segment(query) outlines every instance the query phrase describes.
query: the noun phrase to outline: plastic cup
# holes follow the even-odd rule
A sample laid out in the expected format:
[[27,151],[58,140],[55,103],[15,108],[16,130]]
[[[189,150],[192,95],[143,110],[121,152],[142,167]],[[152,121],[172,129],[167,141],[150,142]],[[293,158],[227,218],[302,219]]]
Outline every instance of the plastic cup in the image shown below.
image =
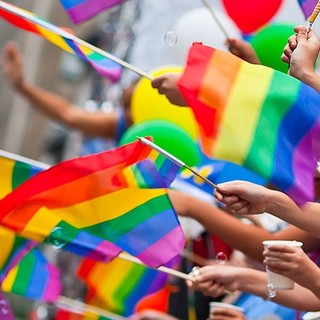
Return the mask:
[[209,303],[210,309],[210,314],[217,308],[231,309],[236,311],[243,312],[244,312],[244,309],[238,306],[232,305],[232,304],[217,302],[211,302]]
[[320,320],[320,311],[316,311],[318,312],[309,312],[303,315],[302,319],[305,320]]
[[[284,276],[270,271],[266,268],[268,283],[275,285],[279,290],[288,290],[293,289],[294,285],[294,281]],[[266,248],[273,245],[284,245],[289,246],[300,247],[304,244],[303,243],[298,241],[282,240],[265,240],[267,241],[263,241],[263,244],[265,248]]]

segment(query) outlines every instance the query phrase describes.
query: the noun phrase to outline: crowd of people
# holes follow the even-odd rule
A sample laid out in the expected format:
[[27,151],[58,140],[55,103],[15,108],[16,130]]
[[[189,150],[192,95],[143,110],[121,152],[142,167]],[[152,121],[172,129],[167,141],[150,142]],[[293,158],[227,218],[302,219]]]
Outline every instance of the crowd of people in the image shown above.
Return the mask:
[[[208,233],[216,236],[234,250],[227,262],[222,264],[206,256],[204,265],[190,270],[190,279],[185,283],[188,287],[201,292],[205,296],[244,306],[244,301],[254,301],[256,305],[252,304],[242,312],[221,308],[205,316],[211,320],[235,320],[252,319],[255,311],[260,312],[260,306],[264,305],[266,311],[270,310],[286,319],[301,318],[302,312],[320,310],[320,284],[317,277],[320,273],[320,221],[317,216],[320,204],[315,201],[299,206],[285,194],[276,190],[244,181],[231,181],[217,185],[214,195],[220,206],[204,201],[194,196],[179,190],[169,190],[169,196],[178,215],[194,219],[201,223]],[[114,139],[117,144],[123,134],[133,123],[131,112],[131,98],[137,83],[136,81],[123,90],[121,105],[113,112],[107,113],[100,111],[92,113],[67,101],[63,98],[27,82],[24,74],[23,59],[16,44],[10,42],[4,47],[1,66],[8,82],[16,92],[28,100],[31,106],[42,112],[51,119],[60,122],[89,136]],[[320,92],[320,77],[314,69],[320,50],[320,42],[314,31],[308,29],[304,26],[296,26],[284,49],[281,60],[289,65],[288,74],[300,80]],[[168,73],[155,78],[150,85],[168,98],[175,105],[187,107],[186,101],[176,85],[180,74]],[[293,290],[279,290],[270,302],[266,293],[267,277],[265,267],[274,272],[291,278],[296,284]],[[230,52],[250,63],[259,64],[260,62],[252,47],[244,40],[228,39],[226,45]],[[276,232],[269,230],[259,223],[245,223],[238,216],[258,215],[262,213],[271,214],[286,222]],[[146,310],[129,317],[134,320],[178,320],[175,315],[153,310]],[[263,249],[262,241],[270,239],[303,241],[303,248],[299,248],[277,245]],[[316,186],[319,181],[315,172]]]

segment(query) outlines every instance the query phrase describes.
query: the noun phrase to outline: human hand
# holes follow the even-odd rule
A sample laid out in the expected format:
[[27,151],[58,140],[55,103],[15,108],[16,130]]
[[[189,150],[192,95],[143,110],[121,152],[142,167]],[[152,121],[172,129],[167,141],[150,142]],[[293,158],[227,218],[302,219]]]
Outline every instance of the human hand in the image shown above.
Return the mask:
[[261,64],[261,63],[255,51],[251,45],[251,44],[246,41],[238,39],[230,38],[228,39],[227,39],[225,43],[228,47],[230,52],[233,54],[246,61],[253,64]]
[[192,272],[189,275],[192,280],[187,280],[186,282],[188,287],[192,287],[196,290],[200,291],[206,296],[218,297],[227,292],[234,291],[238,289],[239,274],[246,268],[233,267],[235,266],[220,265],[214,264],[216,265],[209,265],[199,268],[193,268]]
[[320,42],[313,30],[308,31],[305,26],[297,26],[293,29],[297,34],[292,36],[288,39],[288,44],[285,46],[284,51],[281,57],[282,61],[289,63],[289,68],[288,73],[293,76],[302,81],[308,83],[308,77],[314,74],[314,67],[320,51]]
[[300,247],[289,246],[285,245],[272,245],[264,248],[263,254],[265,258],[263,262],[270,271],[279,274],[283,275],[289,278],[303,286],[308,287],[313,280],[319,277],[320,271],[318,267],[308,256]]
[[187,104],[177,85],[177,81],[181,75],[182,74],[176,73],[168,73],[164,75],[162,75],[152,80],[151,84],[153,88],[157,89],[159,93],[165,95],[169,101],[173,104],[181,106],[187,106]]
[[217,307],[210,313],[209,318],[209,320],[246,320],[246,318],[242,312],[235,310],[224,308]]
[[264,187],[250,182],[244,181],[236,180],[219,184],[215,190],[214,195],[218,201],[224,203],[224,210],[225,210],[233,214],[245,215],[248,214],[257,214],[265,212],[266,210],[265,204],[268,193],[271,191]]
[[15,89],[19,90],[23,87],[24,83],[23,59],[16,44],[13,42],[8,42],[4,47],[1,62],[1,66],[6,77],[9,82]]

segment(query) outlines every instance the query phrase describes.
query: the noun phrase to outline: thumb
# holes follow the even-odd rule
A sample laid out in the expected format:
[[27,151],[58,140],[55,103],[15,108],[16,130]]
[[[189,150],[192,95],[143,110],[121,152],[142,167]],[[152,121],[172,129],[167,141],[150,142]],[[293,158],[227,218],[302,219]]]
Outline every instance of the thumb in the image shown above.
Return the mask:
[[305,26],[301,26],[298,31],[297,35],[297,39],[298,43],[301,41],[306,41],[307,39],[308,31],[306,27]]

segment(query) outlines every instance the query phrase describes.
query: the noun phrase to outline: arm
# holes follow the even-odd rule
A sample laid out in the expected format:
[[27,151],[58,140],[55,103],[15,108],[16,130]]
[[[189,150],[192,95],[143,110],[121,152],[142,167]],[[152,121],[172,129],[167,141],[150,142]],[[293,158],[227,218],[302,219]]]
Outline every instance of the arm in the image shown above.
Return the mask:
[[220,201],[225,204],[225,209],[230,213],[243,215],[248,214],[256,214],[264,212],[267,212],[276,216],[314,235],[315,237],[320,238],[320,222],[319,215],[320,203],[309,202],[300,207],[290,198],[288,196],[281,192],[273,190],[245,181],[233,181],[219,184],[215,191],[215,195],[218,201]]
[[218,208],[213,205],[182,192],[173,190],[169,190],[169,195],[176,212],[181,216],[187,216],[196,220],[204,226],[210,233],[215,235],[232,247],[241,251],[251,258],[261,262],[263,261],[263,248],[262,241],[265,240],[279,239],[298,240],[304,243],[304,249],[307,251],[313,251],[319,248],[320,241],[304,231],[292,226],[286,228],[275,233],[271,233],[257,226],[245,224],[235,217]]
[[23,68],[23,60],[21,55],[18,50],[17,46],[13,43],[9,43],[4,47],[3,57],[1,65],[8,81],[15,90],[21,95],[28,100],[33,107],[42,112],[51,119],[58,121],[74,129],[82,130],[84,134],[109,138],[114,138],[117,124],[117,115],[114,113],[107,113],[101,112],[91,113],[70,103],[66,100],[55,94],[30,84],[25,80]]
[[312,291],[320,300],[320,270],[318,266],[307,256],[301,248],[292,247],[286,246],[274,245],[265,249],[263,255],[265,256],[264,263],[270,271],[283,275],[289,278]]
[[288,40],[288,44],[285,46],[284,51],[281,57],[282,61],[283,61],[289,64],[289,68],[288,73],[312,87],[320,93],[320,76],[315,72],[314,67],[319,54],[320,48],[320,43],[314,31],[312,30],[308,32],[307,28],[304,26],[295,26],[294,31],[298,34],[291,36]]
[[[235,291],[237,290],[250,293],[259,296],[263,298],[267,298],[265,291],[266,290],[267,278],[266,273],[255,269],[222,265],[217,265],[213,266],[206,266],[199,269],[200,274],[196,277],[196,281],[194,282],[187,280],[187,284],[189,287],[193,287],[208,296],[218,297],[226,291]],[[311,311],[320,309],[320,300],[309,290],[296,284],[293,290],[279,290],[273,301],[282,305],[299,310],[309,310]],[[189,276],[194,277],[192,273]],[[301,297],[305,297],[302,300]]]

